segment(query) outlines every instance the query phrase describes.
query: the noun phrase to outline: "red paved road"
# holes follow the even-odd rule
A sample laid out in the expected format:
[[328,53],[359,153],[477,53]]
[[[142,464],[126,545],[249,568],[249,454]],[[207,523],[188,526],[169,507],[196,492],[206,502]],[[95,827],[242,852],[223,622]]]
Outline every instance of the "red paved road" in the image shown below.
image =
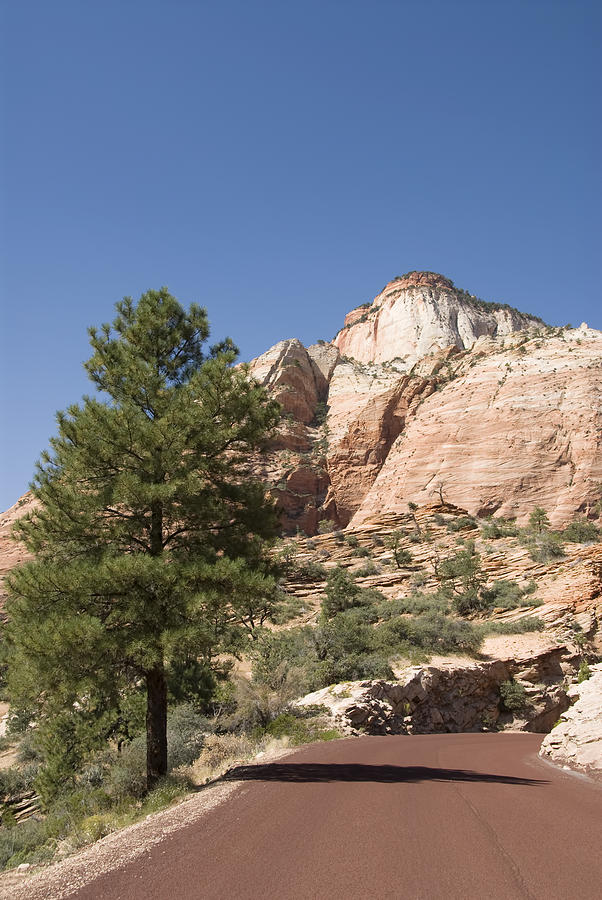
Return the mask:
[[540,762],[536,755],[542,736],[523,734],[478,735],[461,734],[353,739],[309,746],[275,763],[236,771],[242,787],[194,826],[185,827],[124,868],[96,880],[76,895],[79,900],[314,900],[325,898],[396,898],[462,900],[470,898],[565,900],[598,900],[602,895],[602,787]]

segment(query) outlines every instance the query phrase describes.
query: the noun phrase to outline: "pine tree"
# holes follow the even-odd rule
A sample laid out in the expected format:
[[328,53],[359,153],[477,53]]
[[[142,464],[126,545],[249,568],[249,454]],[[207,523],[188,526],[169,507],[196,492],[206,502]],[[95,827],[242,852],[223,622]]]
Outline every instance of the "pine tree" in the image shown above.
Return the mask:
[[529,524],[536,532],[540,534],[551,525],[546,510],[540,507],[536,507],[531,513],[529,519]]
[[278,421],[279,409],[243,367],[233,367],[237,352],[230,340],[203,352],[209,333],[206,311],[194,304],[186,312],[165,288],[145,293],[136,305],[129,297],[118,303],[114,324],[89,331],[93,353],[85,367],[99,393],[57,415],[58,433],[41,459],[31,488],[40,505],[17,524],[17,535],[33,554],[33,560],[11,573],[8,635],[11,651],[10,682],[15,702],[34,704],[43,728],[71,711],[108,735],[116,726],[127,690],[142,683],[146,692],[147,782],[149,788],[167,771],[167,689],[169,672],[199,659],[210,665],[216,654],[240,640],[241,626],[275,596],[276,583],[264,544],[276,534],[276,513],[262,486],[248,477],[249,455],[261,447]]

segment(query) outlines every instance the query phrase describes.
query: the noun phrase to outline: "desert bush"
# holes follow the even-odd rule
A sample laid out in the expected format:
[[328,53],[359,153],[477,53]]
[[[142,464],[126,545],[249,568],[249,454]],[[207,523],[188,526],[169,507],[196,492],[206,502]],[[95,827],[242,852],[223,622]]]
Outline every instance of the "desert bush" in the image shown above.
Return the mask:
[[442,652],[476,652],[482,641],[482,634],[471,623],[445,615],[438,611],[431,611],[415,617],[400,616],[384,623],[377,629],[378,639],[382,647],[387,648],[391,651],[417,648],[425,651]]
[[512,609],[526,605],[533,605],[533,601],[529,600],[525,601],[525,596],[529,595],[537,588],[533,581],[525,589],[513,581],[502,579],[496,579],[491,586],[482,589],[482,596],[489,609],[496,607],[506,609]]
[[577,683],[581,683],[591,677],[591,670],[586,660],[582,660],[578,672]]
[[393,678],[394,674],[390,666],[387,655],[382,653],[368,652],[362,653],[358,652],[329,657],[321,661],[318,665],[316,674],[318,679],[317,686],[326,686],[344,681],[376,679],[388,679]]
[[485,623],[481,626],[483,635],[494,634],[519,634],[540,631],[545,628],[545,624],[540,618],[533,616],[528,616],[512,622],[495,621]]
[[556,532],[547,531],[543,531],[525,542],[529,549],[529,554],[533,561],[540,563],[545,563],[557,558],[561,558],[565,555],[560,534]]
[[370,557],[370,550],[366,547],[360,546],[353,549],[353,555],[362,558],[366,558]]
[[38,773],[39,765],[36,761],[23,766],[14,766],[4,769],[0,769],[0,795],[6,797],[15,798],[34,789],[34,783]]
[[378,574],[378,569],[375,563],[371,560],[370,560],[354,573],[358,577],[368,577],[373,575]]
[[199,755],[209,730],[209,724],[207,718],[199,714],[195,707],[190,704],[185,704],[175,708],[168,713],[167,728],[168,752],[168,769],[171,770],[180,766],[191,764]]
[[240,678],[236,686],[236,709],[227,723],[230,729],[248,731],[256,727],[264,728],[274,719],[287,710],[292,700],[299,696],[304,681],[298,672],[285,664],[281,664],[277,670],[272,673],[271,684]]
[[319,534],[323,534],[332,533],[336,527],[335,523],[331,520],[327,519],[322,519],[318,524],[317,529]]
[[254,750],[254,742],[249,736],[243,733],[209,734],[198,760],[198,765],[213,770],[220,770],[230,761],[248,758]]
[[305,717],[302,710],[289,712],[281,714],[269,724],[265,730],[265,734],[278,739],[287,737],[292,745],[298,745],[320,740],[331,740],[342,736],[336,729],[325,727],[323,721]]
[[105,785],[110,796],[117,800],[124,800],[128,798],[142,798],[146,792],[146,735],[140,735],[124,748],[110,767],[105,778]]
[[464,529],[477,529],[477,523],[473,516],[460,516],[452,519],[447,524],[447,528],[448,532],[457,532]]
[[293,595],[283,594],[281,599],[275,608],[271,617],[271,621],[278,625],[283,625],[296,618],[304,612],[306,608],[303,600]]
[[9,828],[4,825],[0,830],[0,869],[11,868],[25,862],[42,862],[51,858],[54,852],[55,846],[54,842],[49,843],[45,822],[33,819],[29,819],[21,824]]
[[500,684],[500,696],[502,708],[506,711],[513,713],[522,711],[527,706],[527,698],[525,686],[511,679]]
[[325,580],[328,571],[320,564],[310,560],[297,565],[294,576],[301,580],[314,581]]
[[345,541],[351,548],[355,548],[359,546],[359,542],[358,537],[352,534],[345,535]]
[[374,602],[376,598],[374,594],[363,589],[356,583],[354,575],[344,568],[338,566],[329,572],[326,585],[325,596],[321,605],[322,615],[327,619],[333,618],[337,614],[354,607],[366,606]]
[[254,644],[251,650],[253,681],[264,684],[276,691],[289,674],[299,680],[298,696],[305,692],[310,675],[311,661],[315,659],[315,651],[314,630],[308,626],[300,626],[278,632],[264,631]]
[[438,594],[424,594],[420,592],[413,592],[409,596],[403,597],[398,597],[392,600],[382,602],[378,607],[379,617],[384,621],[404,614],[419,615],[432,612],[447,613],[448,605],[448,599]]
[[570,523],[565,529],[562,534],[564,540],[576,543],[583,543],[591,541],[597,541],[600,536],[600,529],[590,520],[583,518]]
[[514,520],[501,517],[494,519],[490,519],[481,527],[481,534],[484,539],[492,539],[517,536],[519,530],[514,521]]

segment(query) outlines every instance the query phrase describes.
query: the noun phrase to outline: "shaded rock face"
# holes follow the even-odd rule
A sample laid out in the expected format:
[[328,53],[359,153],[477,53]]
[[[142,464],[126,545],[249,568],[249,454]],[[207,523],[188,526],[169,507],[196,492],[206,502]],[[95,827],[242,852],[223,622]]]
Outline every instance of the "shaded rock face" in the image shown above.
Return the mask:
[[370,305],[353,310],[346,318],[344,328],[335,336],[334,343],[342,355],[351,357],[361,362],[381,362],[398,358],[408,371],[414,363],[426,355],[452,345],[462,349],[470,348],[480,336],[501,336],[541,324],[535,318],[512,309],[482,307],[454,287],[451,281],[434,273],[413,272],[401,279],[390,282]]
[[[563,685],[567,673],[575,673],[576,661],[565,646],[547,650],[529,659],[507,659],[461,667],[413,667],[401,682],[373,681],[346,683],[311,693],[297,702],[299,706],[323,705],[327,708],[335,725],[346,733],[400,734],[454,733],[508,728],[545,734],[570,704]],[[504,707],[500,688],[506,682],[515,682],[524,697],[524,707],[513,712]]]
[[561,721],[545,738],[540,749],[540,755],[556,763],[580,770],[602,779],[602,664],[591,666],[591,677],[579,684],[571,686],[566,693],[573,705],[563,713]]

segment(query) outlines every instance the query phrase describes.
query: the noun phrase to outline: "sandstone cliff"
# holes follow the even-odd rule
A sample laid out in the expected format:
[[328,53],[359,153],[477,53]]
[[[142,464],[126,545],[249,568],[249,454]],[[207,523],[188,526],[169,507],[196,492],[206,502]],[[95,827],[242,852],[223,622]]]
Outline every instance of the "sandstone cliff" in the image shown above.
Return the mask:
[[450,280],[436,273],[412,272],[388,283],[372,303],[355,309],[346,317],[344,327],[333,340],[341,354],[363,362],[381,362],[395,359],[407,369],[424,356],[452,345],[462,349],[470,348],[479,337],[487,335],[500,337],[519,330],[542,325],[541,321],[507,306],[487,304],[456,288]]
[[[410,501],[423,505],[438,495],[472,513],[514,516],[523,523],[535,506],[545,507],[554,526],[564,524],[577,514],[589,514],[596,501],[602,477],[602,333],[583,326],[578,329],[530,329],[502,337],[480,337],[469,351],[453,345],[424,357],[408,371],[399,361],[367,362],[341,357],[333,344],[305,350],[297,341],[284,341],[251,364],[251,370],[281,402],[286,415],[271,461],[273,482],[280,485],[279,501],[285,510],[284,529],[292,532],[298,527],[311,533],[320,519],[328,518],[340,525],[361,524],[384,512],[401,513]],[[304,482],[303,498],[288,489],[292,475],[295,483]],[[320,352],[323,364],[319,374],[312,353]],[[308,469],[321,475],[311,486]],[[268,476],[265,459],[257,471]],[[293,475],[300,468],[306,475]]]

